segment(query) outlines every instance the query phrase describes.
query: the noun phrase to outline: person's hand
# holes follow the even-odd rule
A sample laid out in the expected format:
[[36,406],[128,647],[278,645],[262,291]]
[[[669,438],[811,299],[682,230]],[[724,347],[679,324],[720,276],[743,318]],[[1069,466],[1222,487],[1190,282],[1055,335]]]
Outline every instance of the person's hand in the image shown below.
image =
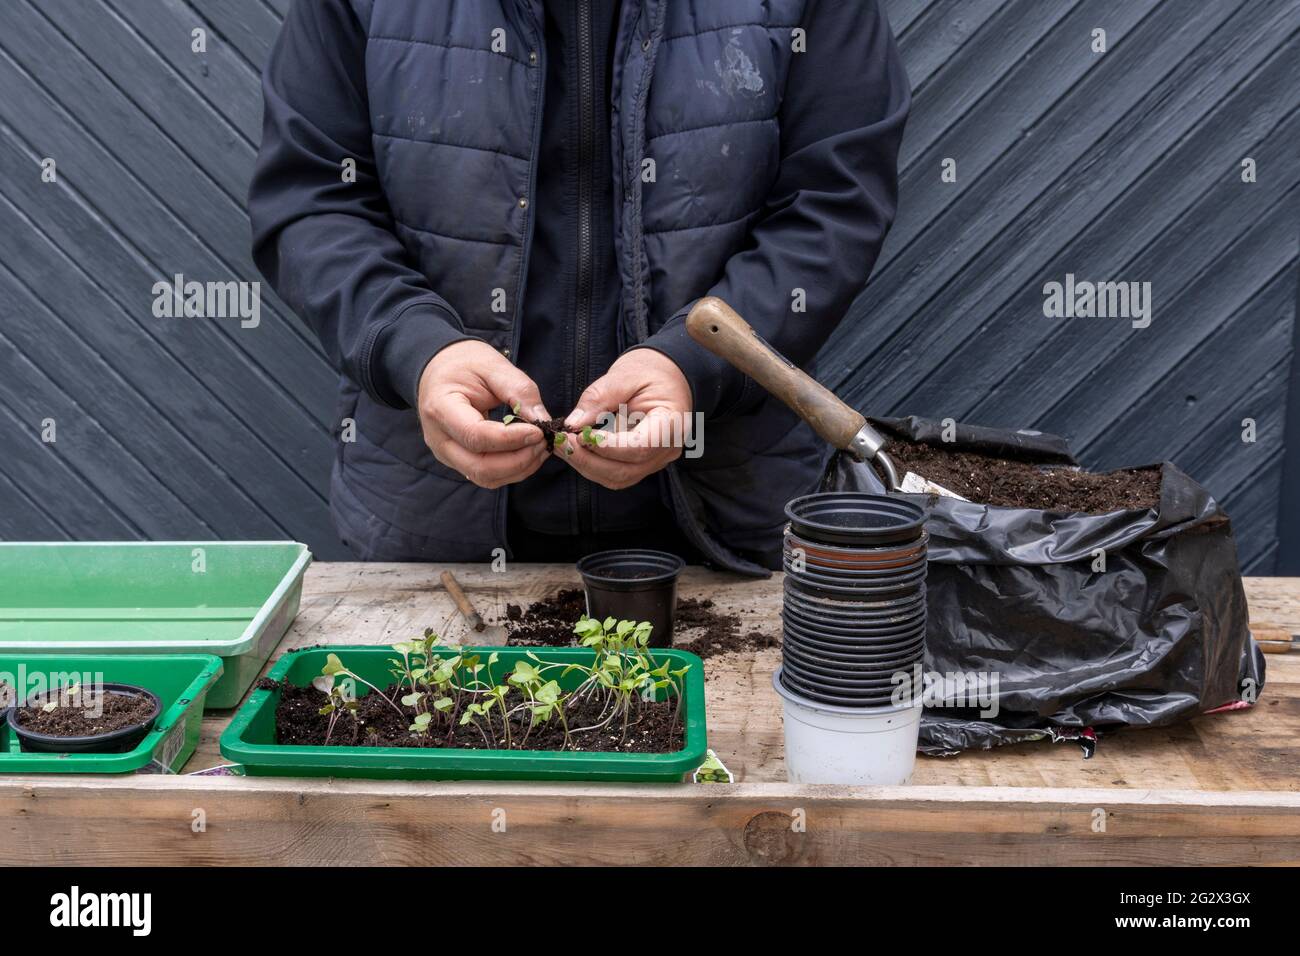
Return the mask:
[[418,387],[418,412],[425,441],[438,461],[464,475],[470,482],[489,489],[525,479],[539,468],[549,451],[540,428],[522,424],[507,425],[487,419],[485,413],[501,405],[518,407],[521,418],[544,421],[551,418],[541,401],[536,383],[485,342],[465,340],[443,348],[424,368]]
[[610,489],[624,489],[665,467],[679,456],[691,424],[691,389],[683,373],[671,359],[653,349],[641,348],[627,352],[583,392],[574,411],[566,418],[566,428],[580,433],[585,426],[594,426],[608,413],[628,416],[617,422],[617,430],[604,428],[591,432],[597,444],[590,444],[573,435],[568,436],[563,456],[581,475]]

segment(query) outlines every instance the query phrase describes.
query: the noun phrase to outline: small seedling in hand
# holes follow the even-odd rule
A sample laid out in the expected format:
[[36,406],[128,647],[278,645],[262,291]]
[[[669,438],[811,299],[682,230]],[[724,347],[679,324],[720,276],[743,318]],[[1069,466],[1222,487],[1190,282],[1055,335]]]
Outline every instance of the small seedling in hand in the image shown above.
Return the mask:
[[605,436],[601,433],[594,430],[589,424],[583,427],[580,437],[583,443],[593,447],[598,447],[603,443]]
[[511,413],[504,416],[503,420],[503,424],[509,424],[515,421],[519,420],[520,406],[518,402],[516,402],[511,405]]

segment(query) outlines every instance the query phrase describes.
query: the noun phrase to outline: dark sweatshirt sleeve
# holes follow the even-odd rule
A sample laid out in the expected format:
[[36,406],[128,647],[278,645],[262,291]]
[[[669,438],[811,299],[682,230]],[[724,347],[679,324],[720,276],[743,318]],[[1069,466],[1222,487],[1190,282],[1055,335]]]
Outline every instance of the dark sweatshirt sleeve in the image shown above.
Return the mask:
[[[392,215],[376,173],[365,84],[366,33],[347,0],[295,0],[265,68],[263,137],[249,192],[254,262],[278,294],[315,331],[332,363],[378,401],[397,408],[415,405],[419,378],[427,362],[446,345],[468,338],[454,309],[430,287],[424,275],[414,268],[394,231]],[[344,160],[356,161],[356,182],[344,182]]]
[[[794,53],[780,110],[781,158],[778,175],[745,249],[728,260],[723,276],[707,294],[726,300],[767,341],[799,366],[810,362],[866,283],[893,218],[897,199],[897,156],[910,103],[910,86],[879,0],[852,3],[810,0],[805,16],[807,51]],[[643,344],[674,359],[692,386],[696,410],[716,419],[753,410],[762,392],[751,380],[692,341],[683,326],[690,302]],[[793,291],[805,290],[806,312],[792,311]]]

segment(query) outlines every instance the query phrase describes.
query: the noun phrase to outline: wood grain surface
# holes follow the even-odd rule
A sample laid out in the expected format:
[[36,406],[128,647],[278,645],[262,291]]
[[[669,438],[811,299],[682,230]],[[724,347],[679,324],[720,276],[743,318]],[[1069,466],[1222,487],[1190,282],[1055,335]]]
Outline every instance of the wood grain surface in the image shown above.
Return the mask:
[[[1118,863],[1300,864],[1300,655],[1270,655],[1267,687],[1254,710],[1202,717],[1177,727],[1105,736],[1091,761],[1073,744],[1036,743],[950,758],[920,758],[912,787],[863,789],[785,784],[780,708],[769,684],[779,651],[718,656],[706,662],[709,742],[738,780],[731,786],[568,785],[354,781],[314,779],[127,776],[0,778],[3,858],[10,863],[593,863],[729,864],[734,863],[926,863],[975,864]],[[460,640],[466,627],[438,582],[439,566],[317,562],[307,572],[301,614],[277,652],[312,644],[388,644],[432,626]],[[519,565],[500,575],[479,566],[452,567],[486,617],[578,582],[568,565]],[[752,581],[691,568],[682,575],[681,596],[711,598],[756,627],[775,628],[779,612],[780,580]],[[1258,578],[1246,580],[1253,622],[1300,632],[1300,579]],[[216,742],[230,715],[212,715],[187,772],[221,764]],[[493,810],[505,811],[506,833],[492,831]],[[206,831],[192,832],[195,811],[202,811]]]

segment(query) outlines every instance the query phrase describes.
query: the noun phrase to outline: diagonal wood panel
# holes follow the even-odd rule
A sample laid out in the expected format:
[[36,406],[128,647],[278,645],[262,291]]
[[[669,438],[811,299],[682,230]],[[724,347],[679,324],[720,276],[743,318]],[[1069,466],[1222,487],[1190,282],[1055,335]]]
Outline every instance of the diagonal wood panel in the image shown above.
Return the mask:
[[[1298,92],[1291,77],[1300,18],[1293,5],[1244,1],[1189,9],[1172,4],[1006,4],[921,84],[905,144],[900,217],[870,285],[823,355],[822,378],[863,409],[875,413],[952,415],[962,420],[1013,427],[1035,426],[1072,436],[1088,463],[1105,466],[1173,457],[1230,504],[1244,481],[1273,491],[1273,510],[1255,500],[1234,521],[1256,572],[1275,552],[1283,407],[1292,373],[1287,339],[1295,313],[1273,283],[1293,281],[1296,270],[1294,128]],[[1154,281],[1157,330],[1129,330],[1126,323],[1042,318],[1042,284],[1070,270],[1081,278]],[[1179,363],[1195,360],[1211,336],[1224,368],[1241,370],[1264,338],[1276,347],[1253,377],[1278,381],[1277,387],[1235,399],[1222,389],[1193,389],[1170,400],[1165,390],[1182,387]],[[1240,455],[1240,427],[1222,427],[1245,401],[1262,423],[1259,454]],[[1044,35],[1012,38],[1010,62],[984,46],[1009,25],[1035,17]],[[1240,182],[1239,161],[1248,154],[1273,173],[1251,185]],[[1107,28],[1110,48],[1103,56],[1089,52],[1090,30]],[[958,162],[958,183],[940,183],[939,159],[952,156]],[[928,15],[911,19],[907,43],[915,50]]]

